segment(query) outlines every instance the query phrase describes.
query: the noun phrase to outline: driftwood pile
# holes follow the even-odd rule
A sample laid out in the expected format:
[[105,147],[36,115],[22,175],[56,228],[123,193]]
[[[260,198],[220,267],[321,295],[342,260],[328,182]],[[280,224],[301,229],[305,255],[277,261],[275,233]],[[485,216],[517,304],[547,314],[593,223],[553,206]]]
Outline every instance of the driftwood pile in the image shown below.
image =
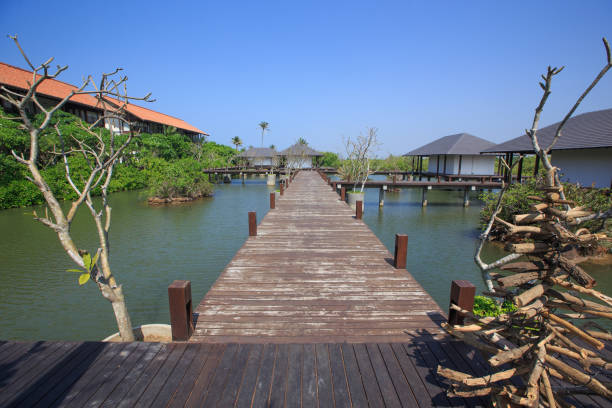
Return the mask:
[[612,319],[612,299],[592,288],[597,282],[568,256],[568,248],[583,248],[609,238],[604,234],[592,233],[583,227],[571,232],[581,220],[589,217],[592,213],[563,198],[561,186],[541,187],[542,195],[528,197],[533,201],[531,213],[516,215],[511,223],[496,217],[495,221],[507,228],[509,242],[506,249],[513,253],[525,255],[526,260],[504,264],[500,269],[504,272],[490,275],[496,285],[486,294],[513,301],[518,310],[495,317],[479,317],[454,305],[450,307],[466,318],[465,325],[445,326],[448,332],[485,353],[490,367],[490,375],[478,378],[448,368],[438,367],[438,373],[452,381],[449,395],[467,397],[489,395],[496,406],[565,407],[572,405],[563,398],[569,394],[597,394],[612,402],[612,384],[601,379],[606,377],[612,382],[612,361],[607,359],[606,343],[612,341],[612,335],[598,323],[597,319]]

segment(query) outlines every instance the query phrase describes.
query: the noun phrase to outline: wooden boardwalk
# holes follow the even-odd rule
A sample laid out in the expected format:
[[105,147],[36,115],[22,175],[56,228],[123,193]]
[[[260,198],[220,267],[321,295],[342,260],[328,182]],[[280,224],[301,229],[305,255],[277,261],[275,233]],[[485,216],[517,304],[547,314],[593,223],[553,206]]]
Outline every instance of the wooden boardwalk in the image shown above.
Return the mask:
[[276,209],[269,211],[258,227],[258,236],[249,238],[225,269],[195,311],[196,326],[192,341],[214,343],[254,343],[405,342],[409,331],[421,329],[433,334],[442,333],[439,324],[446,316],[434,301],[406,270],[397,270],[391,265],[393,257],[363,221],[355,219],[353,210],[338,197],[316,172],[306,171],[299,173],[282,198],[276,201]]
[[486,406],[486,401],[476,398],[446,398],[444,380],[434,373],[438,363],[484,375],[482,361],[476,358],[473,351],[462,343],[448,340],[441,342],[432,340],[430,336],[416,336],[408,343],[354,344],[246,344],[162,343],[38,342],[32,343],[0,342],[0,407],[309,407],[385,407]]

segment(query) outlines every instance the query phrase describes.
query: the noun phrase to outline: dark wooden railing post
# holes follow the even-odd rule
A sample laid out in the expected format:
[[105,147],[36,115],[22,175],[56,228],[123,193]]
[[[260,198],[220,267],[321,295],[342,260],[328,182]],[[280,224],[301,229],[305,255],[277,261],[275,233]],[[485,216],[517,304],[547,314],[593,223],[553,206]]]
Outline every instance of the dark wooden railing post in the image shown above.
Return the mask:
[[192,318],[193,314],[192,308],[191,287],[190,281],[179,280],[175,280],[168,288],[170,315],[172,338],[173,341],[187,341],[193,332],[193,322]]
[[340,196],[341,201],[345,201],[346,199],[346,187],[342,186],[344,187],[341,187],[341,198]]
[[359,200],[357,201],[356,202],[356,219],[362,219],[363,209],[363,201]]
[[271,192],[270,195],[270,199],[269,197],[270,203],[270,209],[275,209],[275,192]]
[[405,234],[395,234],[395,243],[394,264],[395,269],[406,269],[408,236]]
[[285,181],[281,180],[280,185],[280,195],[282,196],[284,193],[284,182]]
[[248,215],[249,235],[250,236],[257,236],[257,227],[256,216],[256,212],[249,212]]
[[[450,303],[459,306],[460,308],[471,312],[473,310],[475,291],[475,286],[470,282],[466,280],[453,280],[451,284]],[[449,317],[448,321],[450,325],[462,325],[464,321],[464,317],[460,315],[460,313],[455,310],[451,309],[449,311]]]

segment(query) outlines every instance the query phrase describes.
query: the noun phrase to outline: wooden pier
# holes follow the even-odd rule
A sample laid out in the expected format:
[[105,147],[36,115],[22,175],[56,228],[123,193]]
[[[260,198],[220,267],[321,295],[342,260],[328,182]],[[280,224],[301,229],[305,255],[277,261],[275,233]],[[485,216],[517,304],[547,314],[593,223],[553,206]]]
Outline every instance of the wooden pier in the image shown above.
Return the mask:
[[[486,379],[490,373],[487,365],[473,348],[444,334],[438,325],[446,316],[404,268],[393,268],[390,253],[344,202],[313,172],[301,172],[285,192],[258,226],[251,222],[249,238],[197,308],[195,315],[196,330],[189,342],[157,343],[52,342],[24,342],[0,341],[0,407],[394,407],[434,407],[490,406],[488,397],[447,397],[448,381],[436,373],[439,365]],[[190,284],[177,282],[170,286],[171,298],[181,298],[170,312],[189,326]],[[452,283],[465,288],[451,292],[451,301],[465,308],[474,291],[464,280]],[[608,406],[607,402],[596,396],[571,395],[566,400],[577,407]],[[399,255],[394,263],[402,263]]]
[[487,400],[476,398],[447,398],[445,392],[447,385],[435,372],[437,364],[471,371],[480,376],[486,375],[483,362],[476,356],[474,351],[462,343],[446,339],[439,341],[427,336],[406,337],[406,343],[357,344],[248,344],[53,342],[0,342],[0,407],[287,407],[383,407],[486,406]]
[[299,174],[257,227],[257,236],[250,236],[222,273],[195,311],[196,318],[195,331],[190,341],[216,343],[239,342],[243,343],[406,342],[406,331],[421,329],[433,334],[441,334],[440,323],[447,318],[432,298],[405,269],[395,269],[392,265],[392,256],[364,222],[355,218],[355,212],[337,196],[316,172],[304,171]]

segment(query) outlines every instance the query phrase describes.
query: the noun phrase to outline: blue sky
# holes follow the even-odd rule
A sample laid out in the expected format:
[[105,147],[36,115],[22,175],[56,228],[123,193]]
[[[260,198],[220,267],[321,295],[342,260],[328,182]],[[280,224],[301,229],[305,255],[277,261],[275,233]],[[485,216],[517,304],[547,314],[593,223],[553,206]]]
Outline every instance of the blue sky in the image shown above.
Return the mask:
[[[87,74],[99,75],[120,65],[129,77],[130,93],[137,96],[152,92],[157,101],[148,107],[183,119],[211,134],[211,140],[228,144],[233,136],[240,136],[245,145],[260,146],[259,121],[271,123],[263,143],[283,148],[303,137],[316,149],[342,152],[342,137],[357,135],[370,126],[379,128],[380,155],[401,154],[442,136],[465,131],[497,143],[519,135],[530,123],[541,94],[537,81],[548,65],[567,67],[554,81],[552,95],[541,120],[543,125],[558,121],[605,63],[602,35],[612,41],[612,1],[556,1],[397,1],[285,1],[271,2],[205,1],[145,2],[129,1],[113,3],[58,1],[1,2],[0,25],[5,34],[18,34],[32,61],[41,62],[54,55],[56,63],[71,66],[59,79],[76,84]],[[612,107],[612,73],[605,78],[582,105],[580,112]],[[26,67],[9,38],[0,38],[0,61]]]

